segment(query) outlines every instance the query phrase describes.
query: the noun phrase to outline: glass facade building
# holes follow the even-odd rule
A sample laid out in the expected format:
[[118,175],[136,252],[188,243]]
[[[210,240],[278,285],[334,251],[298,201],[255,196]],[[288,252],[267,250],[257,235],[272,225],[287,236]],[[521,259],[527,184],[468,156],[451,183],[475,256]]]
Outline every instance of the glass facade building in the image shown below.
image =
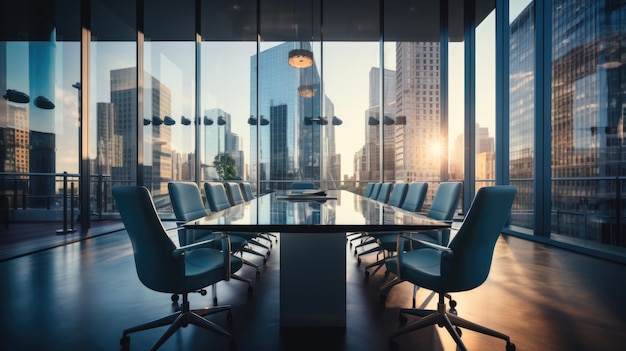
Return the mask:
[[[409,182],[422,180],[431,184],[427,207],[439,182],[459,179],[465,185],[458,213],[461,217],[480,186],[511,183],[519,189],[507,233],[626,262],[625,185],[626,177],[624,104],[626,65],[626,1],[503,0],[393,1],[304,0],[280,1],[147,0],[139,1],[105,0],[32,1],[27,3],[7,2],[0,4],[0,216],[4,226],[16,222],[57,221],[72,215],[83,231],[102,220],[118,218],[110,189],[123,183],[148,186],[161,213],[171,212],[166,185],[171,181],[247,180],[258,193],[289,188],[294,180],[312,180],[322,188],[362,192],[369,181]],[[291,66],[287,60],[294,49],[310,52],[313,64],[302,69]]]

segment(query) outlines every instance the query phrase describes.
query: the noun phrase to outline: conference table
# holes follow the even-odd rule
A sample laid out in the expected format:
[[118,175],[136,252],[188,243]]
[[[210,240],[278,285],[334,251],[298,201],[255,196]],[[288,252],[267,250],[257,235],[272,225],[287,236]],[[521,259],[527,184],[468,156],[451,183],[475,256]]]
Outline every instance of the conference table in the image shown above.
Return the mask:
[[407,211],[343,190],[322,192],[308,191],[301,192],[279,191],[266,194],[247,202],[184,224],[187,229],[198,229],[225,232],[267,232],[280,233],[280,328],[297,327],[331,327],[346,328],[346,232],[411,232],[447,228],[451,226],[447,223],[434,220],[422,215]]

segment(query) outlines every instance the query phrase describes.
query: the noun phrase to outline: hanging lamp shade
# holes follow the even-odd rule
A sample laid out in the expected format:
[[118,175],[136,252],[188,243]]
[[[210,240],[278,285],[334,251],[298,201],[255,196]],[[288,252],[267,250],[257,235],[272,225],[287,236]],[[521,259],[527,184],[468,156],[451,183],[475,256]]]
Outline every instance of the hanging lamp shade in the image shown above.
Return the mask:
[[36,106],[42,109],[50,110],[55,108],[55,104],[47,98],[43,96],[38,96],[35,100],[35,106]]
[[30,101],[30,97],[25,93],[17,90],[9,89],[8,89],[3,97],[5,99],[12,102],[17,103],[29,103]]
[[294,49],[289,52],[289,57],[288,61],[290,65],[296,68],[307,68],[313,65],[313,54],[310,50],[302,49]]
[[307,98],[311,98],[315,96],[315,91],[311,85],[303,85],[298,88],[298,94],[300,97]]

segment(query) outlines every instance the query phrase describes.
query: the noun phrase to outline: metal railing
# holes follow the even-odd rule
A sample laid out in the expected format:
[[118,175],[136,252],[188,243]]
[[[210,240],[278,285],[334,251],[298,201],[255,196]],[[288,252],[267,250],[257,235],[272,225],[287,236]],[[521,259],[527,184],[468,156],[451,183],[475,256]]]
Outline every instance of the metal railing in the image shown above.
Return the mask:
[[[603,243],[614,246],[626,246],[626,239],[624,234],[626,201],[623,197],[626,184],[626,177],[588,177],[556,178],[552,179],[551,233],[562,237],[575,238],[585,241]],[[63,231],[71,231],[79,213],[78,201],[79,193],[78,187],[80,175],[69,173],[12,173],[0,172],[0,223],[7,227],[10,221],[26,221],[47,220],[63,222]],[[111,192],[112,186],[135,183],[131,181],[112,180],[110,175],[99,174],[91,176],[90,203],[90,215],[93,220],[101,220],[117,213]],[[509,182],[519,189],[512,212],[512,225],[532,231],[533,223],[534,179],[513,179]],[[327,189],[342,189],[362,194],[368,181],[317,181],[316,186]],[[157,209],[167,212],[170,208],[167,193],[167,181],[148,182],[147,186],[153,192]],[[254,190],[259,194],[279,188],[289,189],[293,180],[260,181],[261,191]],[[494,180],[476,180],[476,188],[494,184]],[[428,187],[435,190],[439,181],[431,180]]]

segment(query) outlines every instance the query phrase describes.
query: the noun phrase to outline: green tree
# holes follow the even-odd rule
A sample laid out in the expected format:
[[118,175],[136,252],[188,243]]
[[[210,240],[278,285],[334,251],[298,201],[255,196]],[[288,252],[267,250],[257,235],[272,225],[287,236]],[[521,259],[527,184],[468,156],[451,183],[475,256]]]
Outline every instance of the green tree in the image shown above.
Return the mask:
[[241,179],[237,174],[236,162],[233,156],[226,152],[220,152],[214,159],[214,163],[216,170],[218,174],[222,180],[237,180]]

